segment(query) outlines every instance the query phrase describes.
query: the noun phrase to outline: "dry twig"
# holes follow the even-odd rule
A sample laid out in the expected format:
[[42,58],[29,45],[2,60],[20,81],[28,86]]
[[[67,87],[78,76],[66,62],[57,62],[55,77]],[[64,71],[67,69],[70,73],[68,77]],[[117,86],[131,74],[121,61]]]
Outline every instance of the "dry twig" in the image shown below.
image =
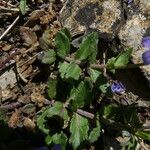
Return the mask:
[[0,36],[0,40],[2,40],[2,38],[3,38],[7,35],[17,22],[18,21],[20,17],[18,16],[14,21],[7,29],[8,30],[4,30],[6,31]]

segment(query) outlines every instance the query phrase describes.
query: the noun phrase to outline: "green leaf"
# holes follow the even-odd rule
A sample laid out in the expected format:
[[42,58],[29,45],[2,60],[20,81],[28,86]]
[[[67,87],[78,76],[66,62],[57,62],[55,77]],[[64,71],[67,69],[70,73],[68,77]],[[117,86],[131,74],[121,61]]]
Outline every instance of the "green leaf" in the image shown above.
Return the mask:
[[80,76],[82,71],[78,65],[73,62],[71,63],[70,63],[68,68],[67,71],[66,76],[65,76],[67,79],[70,78],[77,80],[78,80]]
[[120,121],[122,119],[123,121],[122,113],[120,112],[120,108],[116,105],[108,105],[104,107],[103,110],[103,117],[107,119],[112,119],[116,121]]
[[137,131],[135,134],[145,140],[146,140],[150,141],[150,131]]
[[81,60],[85,60],[87,59],[91,61],[89,62],[93,62],[92,63],[96,61],[97,51],[98,38],[98,34],[95,32],[94,32],[90,34],[85,37],[80,45],[79,49],[77,50],[75,58]]
[[108,60],[107,65],[107,69],[114,73],[115,73],[115,69],[117,69],[123,67],[124,67],[129,63],[133,49],[131,48],[129,49],[128,49],[125,51],[119,54],[116,58],[114,57],[112,57],[112,58]]
[[82,72],[82,71],[78,65],[73,62],[69,63],[71,64],[65,62],[64,63],[60,63],[58,67],[59,67],[59,69],[60,75],[63,80],[63,78],[67,79],[71,79],[78,80]]
[[67,72],[68,66],[69,68],[69,63],[65,62],[61,63],[60,63],[58,67],[59,68],[59,72],[62,79],[64,79]]
[[89,124],[87,119],[75,113],[74,114],[71,120],[70,128],[71,136],[69,140],[73,147],[73,150],[76,150],[79,146],[81,143],[82,142],[88,139],[88,136]]
[[52,142],[52,136],[51,135],[47,135],[45,139],[45,143],[48,145],[50,145]]
[[124,145],[122,143],[122,147],[123,146],[121,150],[135,150],[137,146],[138,143],[135,137],[136,136],[131,136],[130,140]]
[[56,144],[60,144],[61,146],[61,150],[65,150],[66,149],[66,145],[68,140],[67,136],[62,132],[61,133],[57,133],[51,136],[52,135],[47,135],[45,139],[46,144],[49,145],[53,143]]
[[108,89],[110,86],[110,84],[106,82],[102,83],[101,84],[99,87],[99,89],[100,89],[102,93],[107,93]]
[[55,62],[56,58],[56,54],[54,50],[51,50],[44,52],[44,55],[42,59],[42,63],[47,64],[53,64],[51,63]]
[[110,58],[107,62],[107,69],[113,73],[115,73],[115,71],[114,67],[115,69],[114,64],[116,59],[117,58],[114,57]]
[[61,146],[61,150],[66,150],[66,146],[68,139],[66,135],[62,132],[60,134],[56,133],[56,134],[52,136],[52,139],[53,143],[58,144],[62,145]]
[[72,39],[70,32],[67,28],[64,28],[60,30],[67,36],[70,41],[71,41],[71,37]]
[[131,48],[129,49],[128,49],[117,56],[116,61],[115,59],[114,67],[117,68],[127,65],[129,63],[133,49]]
[[57,90],[56,92],[57,88],[57,79],[52,79],[52,78],[48,81],[47,88],[47,93],[50,99],[54,99],[56,96],[56,94]]
[[55,43],[58,51],[57,52],[58,56],[62,58],[65,58],[70,52],[70,40],[67,36],[66,34],[65,36],[65,33],[61,31],[59,31],[56,35],[55,39]]
[[89,104],[92,99],[92,91],[91,86],[88,80],[84,80],[86,81],[81,81],[77,88],[75,86],[71,91],[69,100],[70,98],[71,102],[71,105],[74,109],[79,108],[81,108],[88,104]]
[[20,0],[20,2],[19,7],[22,14],[25,15],[26,9],[26,0]]
[[110,88],[110,84],[108,82],[107,78],[103,75],[101,71],[95,69],[91,69],[90,67],[89,71],[90,77],[93,82],[94,84],[95,82],[95,84],[102,93],[106,93],[108,88],[109,86]]
[[98,139],[100,135],[101,129],[100,120],[99,122],[99,117],[97,114],[96,127],[94,128],[93,129],[90,133],[89,136],[89,142],[92,143],[93,143],[98,140]]
[[98,78],[102,73],[101,71],[94,69],[90,68],[89,71],[90,77],[94,84],[95,82],[96,84],[96,82]]
[[64,118],[64,124],[67,124],[69,116],[68,118],[68,115],[67,110],[64,108],[63,103],[59,102],[55,102],[55,103],[51,108],[51,106],[46,109],[37,119],[37,125],[40,130],[46,134],[49,134],[50,130],[50,129],[46,127],[46,125],[47,119],[48,119],[54,116],[58,116],[62,118],[63,120]]

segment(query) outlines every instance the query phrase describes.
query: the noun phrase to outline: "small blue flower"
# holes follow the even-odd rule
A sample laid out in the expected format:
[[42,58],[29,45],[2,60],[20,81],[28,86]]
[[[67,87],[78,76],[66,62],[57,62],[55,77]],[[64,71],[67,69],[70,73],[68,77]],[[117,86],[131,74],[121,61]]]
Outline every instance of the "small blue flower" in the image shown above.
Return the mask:
[[142,59],[145,65],[149,65],[150,63],[150,50],[146,51],[142,54]]
[[142,42],[143,47],[147,50],[150,50],[150,36],[145,37],[143,38],[141,44]]
[[132,0],[128,0],[127,3],[130,4],[134,1]]
[[114,93],[121,94],[125,92],[125,88],[121,82],[117,81],[115,82],[113,82],[111,86],[111,91]]

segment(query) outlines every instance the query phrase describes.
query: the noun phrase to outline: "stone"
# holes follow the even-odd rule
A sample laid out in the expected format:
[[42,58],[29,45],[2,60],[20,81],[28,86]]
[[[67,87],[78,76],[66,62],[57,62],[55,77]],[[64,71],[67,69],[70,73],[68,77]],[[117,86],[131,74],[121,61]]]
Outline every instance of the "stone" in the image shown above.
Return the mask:
[[[144,48],[142,47],[141,42],[142,38],[150,35],[150,0],[135,0],[131,3],[127,5],[127,1],[111,0],[66,0],[64,6],[60,12],[60,20],[63,26],[68,28],[71,32],[73,36],[93,31],[98,31],[101,38],[107,41],[113,41],[116,37],[120,40],[121,45],[124,49],[132,47],[133,49],[132,59],[134,63],[141,63],[142,61],[141,57],[143,52],[144,52]],[[150,65],[148,66],[141,67],[142,72],[143,71],[150,83]]]

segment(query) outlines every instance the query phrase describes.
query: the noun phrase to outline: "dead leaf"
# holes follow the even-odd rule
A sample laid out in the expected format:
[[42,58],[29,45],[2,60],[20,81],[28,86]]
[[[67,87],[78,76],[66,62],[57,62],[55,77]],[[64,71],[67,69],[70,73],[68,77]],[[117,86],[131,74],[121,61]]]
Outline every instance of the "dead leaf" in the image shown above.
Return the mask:
[[12,47],[12,45],[6,44],[5,44],[3,48],[2,46],[2,50],[5,51],[9,51]]
[[10,118],[9,123],[8,121],[8,126],[12,128],[16,128],[17,126],[18,121],[19,123],[20,111],[17,109],[15,109],[15,111]]
[[26,117],[24,120],[24,123],[23,123],[25,127],[28,131],[34,131],[36,126],[34,122],[29,118]]
[[35,33],[35,32],[32,31],[29,27],[25,27],[21,26],[20,29],[20,34],[26,45],[28,46],[35,45],[33,44],[37,43],[37,37]]
[[31,95],[31,101],[37,103],[38,106],[41,107],[44,105],[45,99],[43,95],[41,95],[40,91],[37,91],[35,89]]

